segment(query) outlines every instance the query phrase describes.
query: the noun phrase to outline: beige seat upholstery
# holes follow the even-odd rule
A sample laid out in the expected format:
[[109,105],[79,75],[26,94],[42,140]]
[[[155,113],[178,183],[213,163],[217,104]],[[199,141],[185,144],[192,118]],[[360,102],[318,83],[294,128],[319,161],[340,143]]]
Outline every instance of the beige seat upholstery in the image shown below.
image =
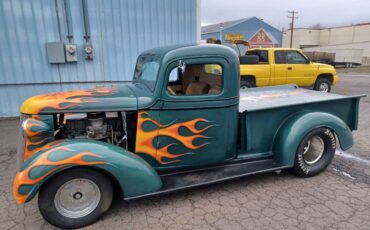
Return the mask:
[[186,90],[185,95],[198,95],[207,94],[210,88],[209,84],[205,83],[206,82],[197,81],[193,81],[187,86]]
[[208,93],[209,94],[220,94],[221,92],[221,87],[216,85],[215,85],[211,87]]

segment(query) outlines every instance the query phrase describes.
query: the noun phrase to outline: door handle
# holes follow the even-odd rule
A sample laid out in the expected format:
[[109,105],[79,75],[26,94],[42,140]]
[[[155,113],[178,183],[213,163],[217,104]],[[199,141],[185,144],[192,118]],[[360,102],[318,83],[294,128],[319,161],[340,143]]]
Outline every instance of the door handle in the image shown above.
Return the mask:
[[286,69],[291,70],[292,70],[292,67],[289,67]]

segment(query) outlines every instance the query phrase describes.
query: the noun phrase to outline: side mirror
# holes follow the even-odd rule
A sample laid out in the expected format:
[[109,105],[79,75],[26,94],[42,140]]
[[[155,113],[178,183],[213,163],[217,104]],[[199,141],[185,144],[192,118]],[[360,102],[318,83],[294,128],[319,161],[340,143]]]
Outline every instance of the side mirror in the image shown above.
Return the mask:
[[180,71],[182,75],[183,73],[184,75],[186,68],[186,64],[182,61],[180,60],[178,66],[179,73]]

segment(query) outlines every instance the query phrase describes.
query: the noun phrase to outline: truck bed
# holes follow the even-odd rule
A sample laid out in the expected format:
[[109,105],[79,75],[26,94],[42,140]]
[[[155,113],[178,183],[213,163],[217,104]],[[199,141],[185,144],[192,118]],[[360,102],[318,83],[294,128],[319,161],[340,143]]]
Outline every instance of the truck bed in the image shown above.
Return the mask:
[[330,93],[324,93],[316,91],[299,88],[295,85],[285,85],[283,86],[264,87],[242,90],[240,91],[240,95],[239,112],[242,113],[246,111],[252,111],[270,109],[310,103],[320,102],[352,98],[356,98],[360,96],[346,96]]
[[336,94],[319,92],[305,89],[301,89],[294,85],[286,85],[284,86],[264,87],[244,90],[240,92],[239,116],[240,128],[239,132],[240,136],[240,149],[239,156],[248,157],[264,157],[273,155],[272,148],[273,141],[276,133],[272,130],[279,130],[279,127],[284,123],[287,118],[296,113],[303,112],[318,112],[331,114],[339,118],[346,123],[350,130],[356,130],[358,122],[358,114],[359,98],[363,96],[344,96]]

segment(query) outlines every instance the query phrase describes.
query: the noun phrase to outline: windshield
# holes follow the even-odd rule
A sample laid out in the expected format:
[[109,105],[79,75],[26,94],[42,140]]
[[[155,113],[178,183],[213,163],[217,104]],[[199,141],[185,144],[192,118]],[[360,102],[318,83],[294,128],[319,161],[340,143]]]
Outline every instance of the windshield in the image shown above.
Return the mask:
[[152,91],[154,90],[157,80],[158,71],[160,66],[158,57],[150,55],[146,55],[142,56],[139,56],[135,69],[134,78],[134,82],[139,82],[144,84]]

